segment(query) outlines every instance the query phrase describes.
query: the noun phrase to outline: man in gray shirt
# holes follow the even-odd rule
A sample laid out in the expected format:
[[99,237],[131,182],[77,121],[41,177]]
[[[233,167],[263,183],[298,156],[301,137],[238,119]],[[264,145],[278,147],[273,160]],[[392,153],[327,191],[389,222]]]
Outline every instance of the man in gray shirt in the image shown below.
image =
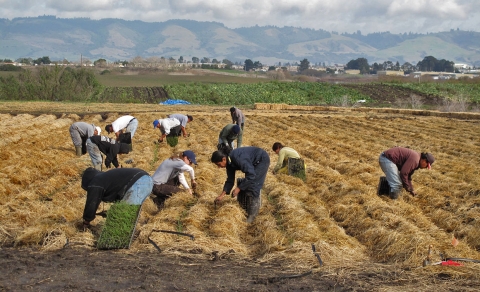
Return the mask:
[[80,156],[87,153],[86,142],[89,137],[96,135],[100,135],[101,131],[100,127],[97,127],[93,124],[89,124],[85,122],[74,122],[70,127],[69,132],[76,150],[76,156]]
[[183,137],[187,137],[188,135],[185,129],[188,123],[192,121],[193,121],[193,117],[191,115],[175,114],[172,114],[168,115],[168,118],[174,118],[178,120],[180,122],[182,134],[183,134]]

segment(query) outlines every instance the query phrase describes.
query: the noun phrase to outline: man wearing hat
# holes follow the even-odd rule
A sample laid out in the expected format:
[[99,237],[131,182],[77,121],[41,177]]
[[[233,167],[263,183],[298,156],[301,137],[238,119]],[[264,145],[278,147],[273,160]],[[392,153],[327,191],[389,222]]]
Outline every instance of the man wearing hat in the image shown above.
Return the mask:
[[70,127],[69,132],[76,150],[76,156],[80,156],[87,153],[87,149],[86,144],[87,139],[95,135],[100,135],[101,131],[100,127],[98,127],[93,124],[89,124],[85,122],[74,122]]
[[166,118],[164,119],[153,120],[155,121],[153,123],[154,129],[159,128],[161,133],[161,135],[159,139],[158,138],[158,142],[163,142],[164,138],[168,135],[179,136],[181,132],[182,127],[179,120],[175,118]]
[[221,131],[219,135],[218,143],[217,148],[219,150],[225,151],[229,152],[225,154],[229,154],[230,151],[234,149],[233,141],[237,139],[241,132],[241,129],[239,125],[233,124],[227,124]]
[[173,155],[169,158],[163,161],[152,176],[153,182],[153,186],[152,193],[156,196],[153,200],[159,209],[163,208],[165,200],[183,189],[178,186],[182,185],[184,190],[188,191],[192,196],[193,193],[186,180],[183,172],[188,172],[191,180],[191,185],[194,190],[196,187],[195,174],[192,165],[197,165],[196,157],[193,151],[187,150]]
[[109,133],[115,133],[117,139],[117,141],[121,133],[123,133],[123,129],[125,129],[125,133],[130,133],[131,138],[133,138],[135,133],[138,126],[138,120],[134,117],[130,115],[125,115],[115,120],[112,124],[108,124],[105,128],[105,130]]
[[188,135],[185,129],[188,123],[192,121],[193,121],[193,116],[189,115],[177,114],[168,115],[168,118],[174,118],[176,119],[180,122],[182,134],[183,134],[183,137],[188,137]]
[[403,187],[407,191],[414,196],[416,195],[412,183],[411,177],[416,170],[420,168],[423,169],[430,169],[435,160],[434,156],[430,153],[419,153],[411,149],[400,147],[395,147],[382,152],[379,158],[379,163],[382,170],[385,174],[390,189],[389,192],[390,199],[397,199]]
[[99,171],[91,167],[85,170],[82,177],[81,187],[87,192],[87,196],[83,216],[83,227],[88,228],[91,221],[95,219],[96,211],[98,209],[100,202],[113,202],[122,200],[131,205],[141,205],[146,198],[150,195],[153,183],[151,178],[146,171],[136,168],[119,168],[104,172]]

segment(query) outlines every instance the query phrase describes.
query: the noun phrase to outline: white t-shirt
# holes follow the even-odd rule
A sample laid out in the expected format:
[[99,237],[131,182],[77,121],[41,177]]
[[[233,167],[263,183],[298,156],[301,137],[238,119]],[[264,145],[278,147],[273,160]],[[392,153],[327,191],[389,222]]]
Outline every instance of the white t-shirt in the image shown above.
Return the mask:
[[112,124],[113,132],[116,133],[121,130],[127,127],[129,123],[135,117],[128,115],[124,116],[123,116],[115,120]]

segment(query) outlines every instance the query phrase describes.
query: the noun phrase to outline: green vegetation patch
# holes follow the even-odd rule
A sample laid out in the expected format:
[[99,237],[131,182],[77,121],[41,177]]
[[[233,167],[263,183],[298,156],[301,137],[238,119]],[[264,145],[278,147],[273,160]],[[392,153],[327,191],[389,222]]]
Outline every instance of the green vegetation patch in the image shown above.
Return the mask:
[[167,144],[172,147],[175,147],[178,143],[178,136],[167,136],[166,139]]
[[107,213],[107,217],[105,225],[102,230],[100,237],[97,243],[97,249],[128,249],[130,246],[138,217],[141,205],[132,205],[128,204],[123,201],[120,201],[113,204]]

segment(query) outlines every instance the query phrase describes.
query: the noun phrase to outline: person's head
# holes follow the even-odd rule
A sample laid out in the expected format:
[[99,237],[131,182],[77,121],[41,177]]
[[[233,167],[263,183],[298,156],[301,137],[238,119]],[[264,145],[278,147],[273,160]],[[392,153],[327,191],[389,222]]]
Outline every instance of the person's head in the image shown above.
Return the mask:
[[279,142],[275,142],[272,147],[272,149],[277,155],[278,153],[284,146],[285,145],[283,145]]
[[193,121],[193,116],[189,115],[187,115],[188,120],[187,123]]
[[106,129],[107,133],[112,133],[113,132],[113,128],[111,124],[109,124],[105,126],[105,131]]
[[231,113],[234,113],[236,109],[235,107],[231,107],[230,110]]
[[128,144],[124,143],[119,143],[119,145],[120,145],[118,154],[128,154],[130,150],[130,148]]
[[430,153],[421,153],[421,159],[420,157],[419,167],[423,169],[426,168],[431,169],[431,165],[433,164],[435,160],[434,156]]
[[160,127],[160,123],[159,120],[154,120],[153,123],[154,130],[156,128],[158,128]]
[[86,169],[83,174],[82,177],[81,185],[82,189],[87,190],[90,183],[97,174],[101,173],[101,171],[94,169],[96,168],[90,167]]
[[94,131],[94,135],[96,136],[101,134],[101,128],[97,126],[96,126]]
[[217,151],[219,150],[216,151],[212,153],[211,162],[218,166],[217,167],[221,168],[225,168],[227,164],[227,155],[221,151]]
[[187,150],[183,152],[182,155],[184,162],[190,165],[192,164],[197,165],[196,156],[193,151],[189,150]]
[[241,131],[240,126],[235,124],[232,128],[231,131],[234,135],[238,135],[240,132]]

